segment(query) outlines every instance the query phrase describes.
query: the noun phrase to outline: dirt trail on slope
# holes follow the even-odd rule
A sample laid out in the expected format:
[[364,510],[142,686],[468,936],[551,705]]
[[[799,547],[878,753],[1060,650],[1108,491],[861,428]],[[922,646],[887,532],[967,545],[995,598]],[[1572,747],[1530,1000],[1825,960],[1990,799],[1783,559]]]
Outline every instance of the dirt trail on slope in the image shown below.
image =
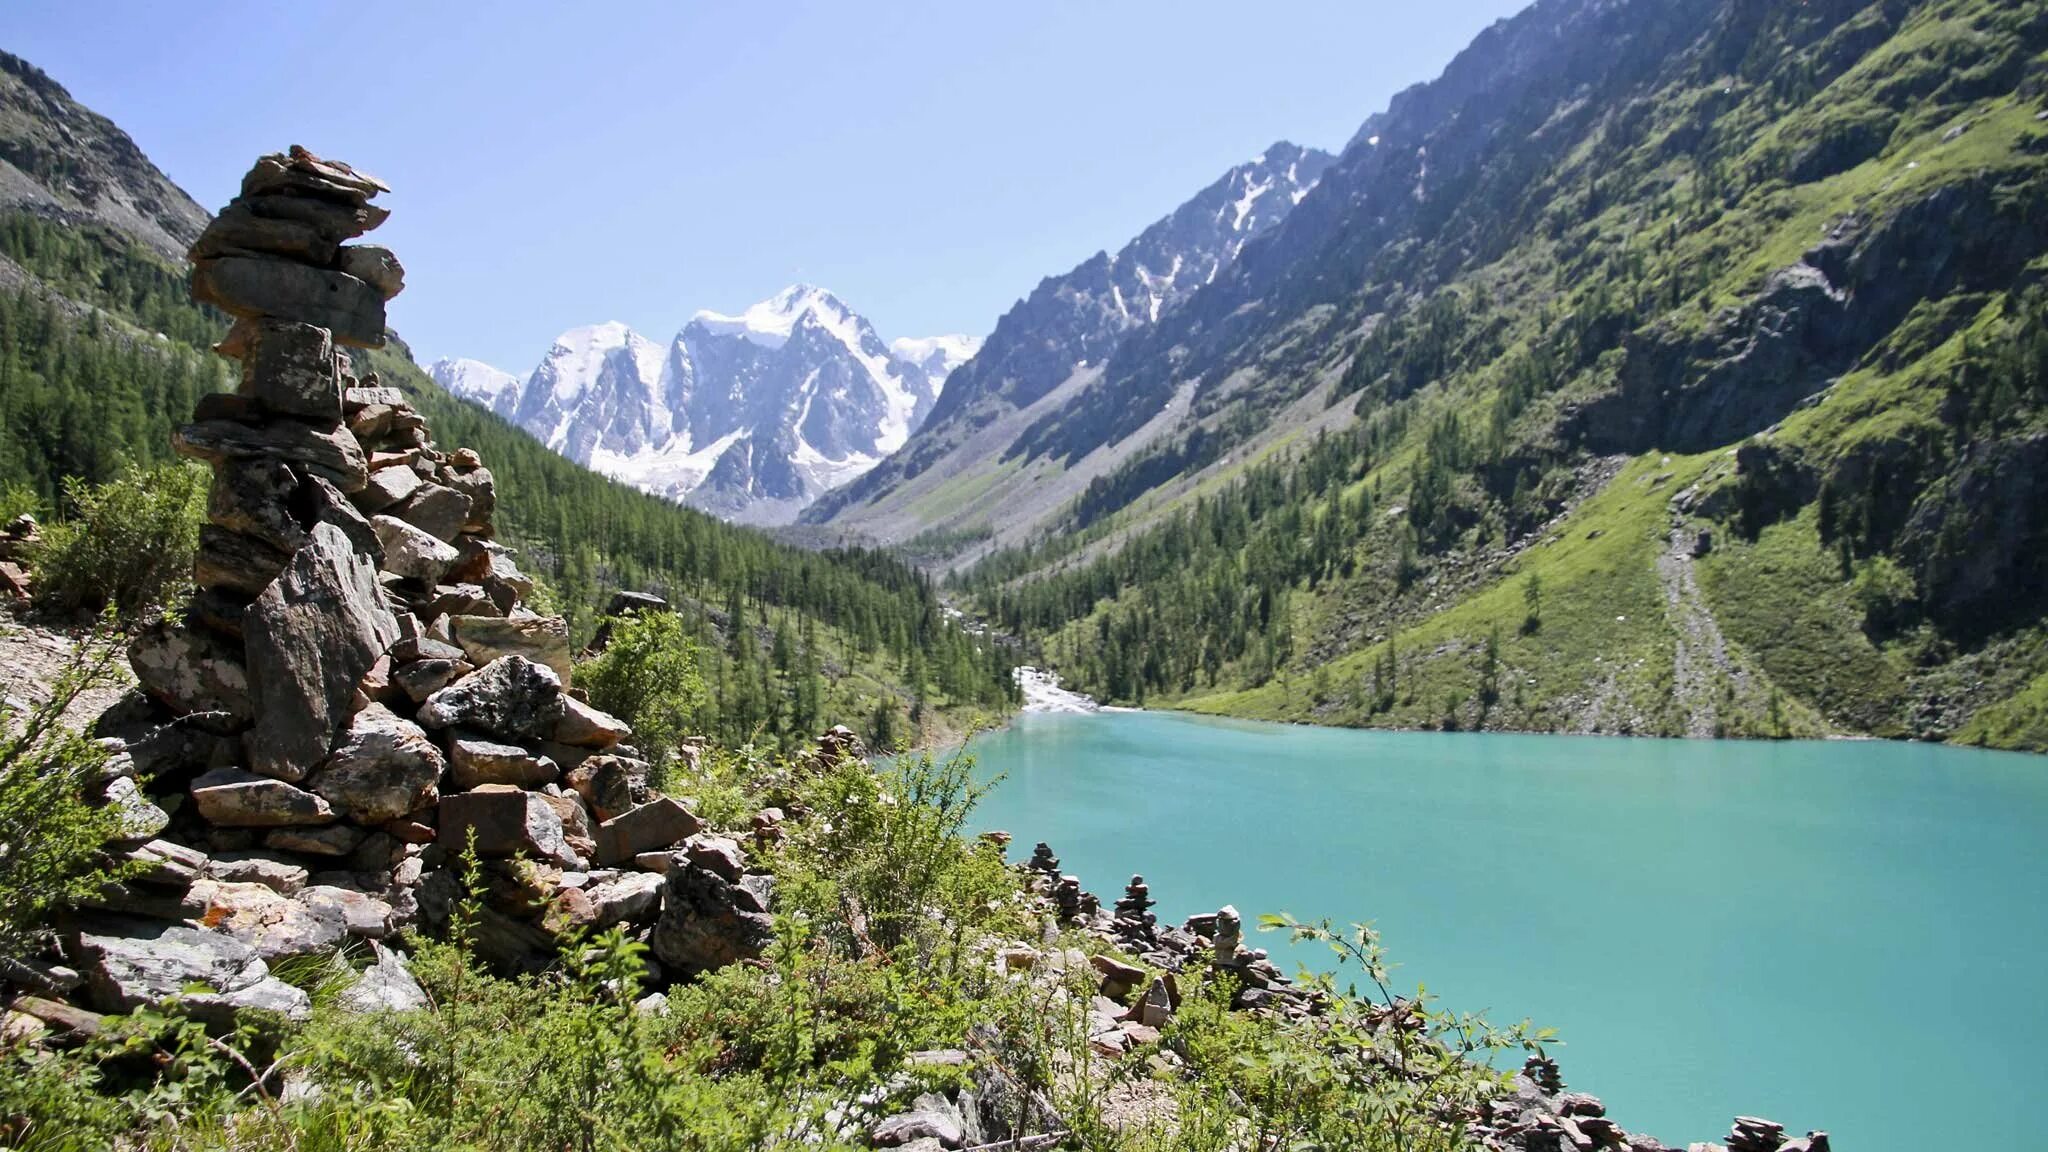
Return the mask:
[[1676,521],[1669,534],[1667,546],[1655,563],[1665,596],[1667,614],[1676,635],[1674,667],[1674,697],[1685,718],[1685,737],[1710,738],[1719,734],[1721,689],[1724,680],[1733,684],[1735,700],[1746,699],[1755,690],[1747,670],[1730,655],[1727,643],[1699,587],[1695,573],[1694,545],[1697,535]]

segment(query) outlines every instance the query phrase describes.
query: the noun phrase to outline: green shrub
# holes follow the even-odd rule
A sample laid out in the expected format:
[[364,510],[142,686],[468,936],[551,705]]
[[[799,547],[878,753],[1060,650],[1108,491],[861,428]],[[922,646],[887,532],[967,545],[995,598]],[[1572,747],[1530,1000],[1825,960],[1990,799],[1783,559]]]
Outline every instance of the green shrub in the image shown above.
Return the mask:
[[65,712],[83,691],[108,677],[117,649],[102,636],[88,643],[83,655],[60,675],[47,701],[23,715],[0,709],[0,955],[21,956],[53,912],[99,892],[114,876],[104,864],[101,848],[120,828],[116,811],[88,803],[87,793],[96,786],[107,756],[101,748],[64,724]]
[[707,698],[699,671],[700,661],[696,643],[685,634],[681,619],[671,612],[634,613],[616,621],[604,652],[576,668],[575,682],[589,693],[592,704],[630,723],[634,730],[634,744],[664,766],[687,735],[703,731]]
[[43,543],[32,560],[36,606],[56,612],[95,611],[114,606],[124,617],[135,617],[176,600],[189,578],[207,493],[207,472],[193,465],[166,465],[136,470],[96,487],[71,478],[65,485],[66,518],[45,528]]

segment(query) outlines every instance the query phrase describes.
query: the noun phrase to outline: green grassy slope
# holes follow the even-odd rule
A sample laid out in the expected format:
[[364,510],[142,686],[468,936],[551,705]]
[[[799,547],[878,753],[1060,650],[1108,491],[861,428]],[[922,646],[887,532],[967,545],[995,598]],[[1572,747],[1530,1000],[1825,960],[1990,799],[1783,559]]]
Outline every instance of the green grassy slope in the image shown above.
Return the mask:
[[[1112,699],[1320,723],[1754,735],[1866,733],[2044,748],[2042,627],[2048,490],[2048,123],[2048,4],[1974,1],[1842,3],[1637,7],[1700,23],[1675,53],[1620,42],[1594,75],[1581,60],[1523,88],[1530,133],[1493,133],[1463,169],[1445,145],[1441,188],[1397,237],[1338,221],[1301,252],[1271,281],[1257,307],[1169,336],[1236,368],[1236,384],[1196,400],[1211,436],[1228,421],[1255,432],[1280,404],[1333,374],[1357,421],[1326,438],[1300,438],[1261,464],[1237,456],[1173,500],[1146,497],[1189,469],[1137,458],[1032,547],[996,555],[963,583],[995,620],[1028,636],[1075,681]],[[1076,542],[1115,531],[1115,553],[1075,562]],[[1533,627],[1525,591],[1540,585]]]

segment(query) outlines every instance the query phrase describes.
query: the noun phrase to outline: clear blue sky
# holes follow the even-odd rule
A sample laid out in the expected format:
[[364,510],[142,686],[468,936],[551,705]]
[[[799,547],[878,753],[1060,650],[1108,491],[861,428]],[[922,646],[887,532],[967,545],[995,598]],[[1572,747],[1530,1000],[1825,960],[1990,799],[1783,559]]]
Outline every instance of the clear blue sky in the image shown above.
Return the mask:
[[253,157],[297,143],[356,164],[393,184],[393,219],[375,235],[408,266],[408,288],[391,306],[391,322],[423,358],[471,354],[523,375],[562,329],[616,318],[664,341],[699,307],[735,311],[799,278],[832,288],[888,336],[982,332],[1041,279],[1126,240],[1227,169],[1280,138],[1335,149],[1398,89],[1433,76],[1480,30],[1524,0],[1312,0],[1264,4],[1179,0],[688,3],[404,2],[16,0],[0,6],[0,45],[29,59],[127,130],[160,167],[210,210],[226,202]]

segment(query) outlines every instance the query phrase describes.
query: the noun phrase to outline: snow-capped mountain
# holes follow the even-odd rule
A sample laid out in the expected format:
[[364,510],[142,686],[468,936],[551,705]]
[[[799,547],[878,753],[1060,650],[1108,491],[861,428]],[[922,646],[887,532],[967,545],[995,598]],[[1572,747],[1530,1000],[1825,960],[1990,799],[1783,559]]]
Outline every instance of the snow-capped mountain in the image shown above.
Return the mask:
[[702,310],[664,347],[615,322],[574,329],[559,338],[524,382],[474,360],[440,360],[428,372],[453,392],[510,419],[560,453],[633,485],[743,522],[786,523],[821,494],[860,475],[904,443],[929,414],[950,371],[972,356],[980,341],[958,336],[905,339],[886,345],[867,321],[826,290],[797,284],[734,315]]

